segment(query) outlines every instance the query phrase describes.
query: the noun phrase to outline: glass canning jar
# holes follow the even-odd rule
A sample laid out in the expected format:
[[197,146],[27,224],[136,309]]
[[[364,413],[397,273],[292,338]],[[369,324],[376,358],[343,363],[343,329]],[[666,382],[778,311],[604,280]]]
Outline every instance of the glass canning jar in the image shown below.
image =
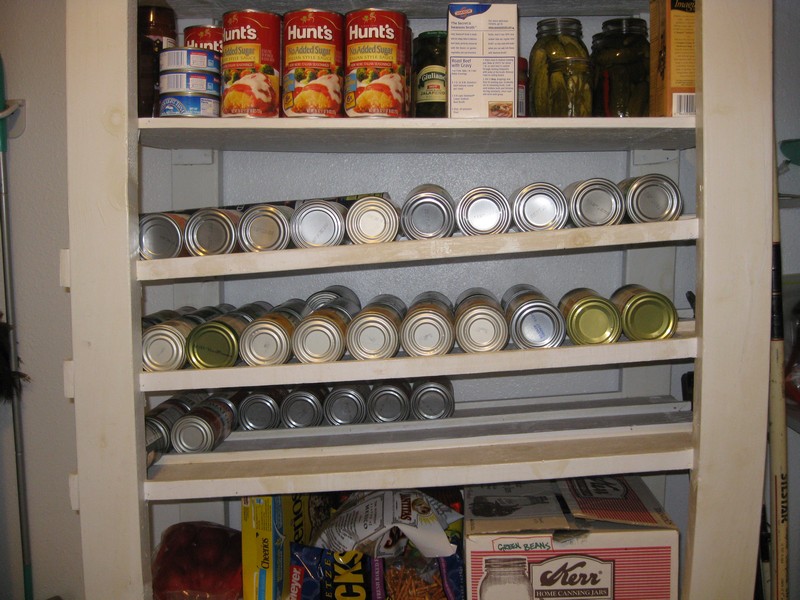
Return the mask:
[[485,574],[480,584],[478,597],[482,600],[533,600],[532,587],[527,575],[527,562],[526,557],[490,557],[485,559]]
[[593,115],[611,117],[642,117],[649,115],[649,90],[650,46],[647,35],[647,24],[645,20],[637,18],[619,18],[605,21],[592,49],[593,80]]

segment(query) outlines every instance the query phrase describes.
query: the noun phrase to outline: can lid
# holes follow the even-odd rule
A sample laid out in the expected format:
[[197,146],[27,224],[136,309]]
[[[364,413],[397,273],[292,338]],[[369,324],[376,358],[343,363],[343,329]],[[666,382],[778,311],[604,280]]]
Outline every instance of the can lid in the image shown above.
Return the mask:
[[566,325],[564,317],[558,309],[550,303],[542,301],[524,302],[512,315],[509,322],[510,336],[518,348],[550,348],[560,346],[564,341],[566,334]]
[[659,174],[648,174],[624,181],[625,205],[629,218],[633,221],[639,223],[675,220],[680,216],[683,206],[682,196],[678,187],[670,178]]
[[185,245],[190,254],[197,256],[225,254],[233,252],[236,247],[236,226],[227,213],[219,209],[211,208],[205,208],[192,213],[187,222],[185,234]]
[[529,184],[517,192],[512,203],[513,220],[517,228],[523,231],[552,230],[565,228],[569,215],[567,200],[562,191],[557,187],[548,183],[541,182]]
[[439,381],[429,381],[418,384],[414,388],[411,399],[411,410],[413,415],[419,419],[437,419],[451,417],[454,411],[454,399],[451,387]]
[[449,353],[453,348],[455,340],[454,326],[452,321],[445,316],[437,312],[424,310],[410,312],[402,323],[400,332],[402,348],[411,356],[422,356],[441,355]]
[[211,426],[203,419],[191,414],[187,414],[176,422],[172,429],[170,438],[171,438],[172,447],[179,453],[187,453],[204,452],[212,450],[215,446],[214,432]]
[[238,357],[238,336],[230,327],[218,321],[210,321],[196,327],[189,335],[186,344],[187,359],[192,366],[200,369],[229,367],[234,366]]
[[273,397],[265,393],[252,393],[245,398],[241,403],[239,407],[239,423],[241,427],[247,430],[263,430],[277,427],[280,423],[280,410],[276,401]]
[[509,337],[508,325],[502,312],[485,305],[478,305],[464,311],[459,317],[455,326],[456,339],[460,348],[466,352],[488,352],[502,350],[507,344]]
[[577,302],[566,318],[568,335],[574,344],[589,344],[612,343],[618,340],[622,331],[620,314],[616,307],[609,301],[604,298],[595,296],[587,296]]
[[343,356],[345,349],[345,340],[344,335],[340,328],[327,315],[318,315],[308,317],[302,321],[295,331],[292,337],[292,345],[295,355],[301,362],[310,363],[332,362],[338,360]]
[[282,364],[288,361],[292,351],[291,338],[289,332],[274,319],[267,317],[255,320],[246,327],[239,340],[239,350],[241,358],[250,366],[258,366]]
[[162,214],[155,213],[141,216],[139,220],[139,253],[142,258],[148,260],[177,257],[183,248],[183,232],[178,224],[171,218]]
[[296,390],[288,395],[281,404],[281,419],[284,425],[290,428],[294,428],[311,427],[321,425],[323,418],[323,412],[320,399],[306,390]]
[[576,186],[569,186],[572,191],[569,201],[570,216],[575,226],[584,227],[611,225],[620,223],[624,217],[625,211],[625,205],[622,193],[616,184],[608,180],[600,178],[594,178],[583,181]]
[[366,419],[366,398],[356,389],[348,386],[334,388],[325,399],[323,408],[326,422],[335,425],[345,425],[361,423]]
[[290,218],[293,212],[292,208],[285,206],[278,207],[267,204],[250,207],[243,215],[238,225],[238,233],[241,246],[247,251],[255,252],[285,249],[288,245],[290,240],[289,229]]
[[312,200],[302,204],[295,211],[290,222],[290,236],[295,245],[301,248],[305,248],[325,246],[336,246],[343,242],[345,234],[345,218],[344,214],[346,210],[342,205],[334,202],[322,200]]
[[378,196],[369,196],[358,199],[349,209],[346,216],[346,229],[348,236],[353,243],[361,244],[389,242],[395,239],[399,231],[399,214],[397,209],[388,199]]
[[146,330],[142,337],[142,353],[143,367],[148,371],[168,371],[182,369],[186,362],[185,339],[175,328],[156,326]]
[[456,213],[456,221],[460,231],[466,235],[480,235],[502,233],[507,231],[511,222],[511,213],[508,201],[504,195],[496,189],[488,187],[478,187],[467,192],[458,203]]
[[411,239],[431,239],[451,236],[455,228],[455,210],[453,204],[441,194],[430,192],[421,192],[408,198],[401,209],[401,227],[405,236]]
[[678,319],[677,312],[672,302],[665,296],[657,292],[648,291],[637,294],[626,303],[622,312],[622,328],[625,335],[629,340],[646,340],[665,339],[673,336],[677,327]]
[[387,316],[373,312],[359,314],[348,326],[346,340],[347,348],[352,356],[359,360],[390,358],[397,354],[400,344],[399,333],[395,326]]
[[371,392],[367,400],[367,411],[371,419],[376,422],[391,422],[406,420],[410,414],[409,398],[406,392],[400,385],[390,383],[375,386]]

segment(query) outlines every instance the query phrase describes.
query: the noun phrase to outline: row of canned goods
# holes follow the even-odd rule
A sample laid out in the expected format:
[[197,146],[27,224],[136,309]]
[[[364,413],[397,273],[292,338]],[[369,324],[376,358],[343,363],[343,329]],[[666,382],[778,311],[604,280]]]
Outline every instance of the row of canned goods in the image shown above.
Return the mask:
[[270,386],[253,390],[221,390],[213,393],[187,392],[176,394],[145,414],[146,451],[162,454],[173,449],[180,453],[212,451],[234,431],[256,431],[280,428],[299,428],[352,425],[363,423],[385,423],[412,420],[433,420],[451,417],[456,409],[452,384],[448,379],[439,377],[416,381],[392,380],[373,383],[359,382],[331,385],[311,384],[292,387]]
[[384,243],[404,238],[418,240],[448,237],[457,231],[466,237],[520,231],[554,230],[569,227],[595,227],[629,222],[640,223],[675,220],[683,213],[683,201],[679,188],[669,177],[651,173],[616,183],[604,178],[591,178],[572,183],[563,189],[546,182],[531,183],[514,192],[510,198],[492,187],[475,187],[456,201],[445,188],[436,184],[423,184],[414,188],[399,207],[387,193],[382,193],[258,204],[232,208],[204,208],[189,212],[163,212],[142,214],[139,221],[140,257],[150,259],[278,250],[293,246],[299,248],[335,246],[350,242],[356,244]]
[[670,298],[634,283],[620,287],[608,299],[588,288],[576,288],[566,293],[556,305],[533,285],[522,283],[510,287],[499,300],[490,290],[478,287],[465,290],[453,304],[445,295],[435,291],[421,292],[409,306],[393,294],[377,294],[363,308],[356,294],[346,286],[334,285],[314,293],[307,299],[292,298],[275,307],[262,300],[235,308],[230,305],[154,313],[145,317],[142,354],[145,371],[168,371],[188,367],[202,369],[231,367],[241,364],[260,366],[284,364],[294,359],[301,363],[328,363],[348,357],[357,360],[390,359],[402,352],[409,356],[429,356],[449,354],[456,346],[465,353],[493,352],[505,349],[510,343],[520,349],[560,347],[568,336],[573,344],[615,343],[622,336],[634,341],[670,338],[676,331],[679,316]]

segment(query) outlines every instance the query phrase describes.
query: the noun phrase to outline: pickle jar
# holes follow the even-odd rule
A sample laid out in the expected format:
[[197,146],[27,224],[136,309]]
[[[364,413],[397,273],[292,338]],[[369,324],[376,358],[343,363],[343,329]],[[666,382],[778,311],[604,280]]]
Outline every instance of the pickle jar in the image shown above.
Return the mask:
[[537,22],[537,28],[536,41],[531,50],[528,65],[529,70],[528,81],[528,99],[527,108],[529,116],[550,116],[550,80],[549,63],[552,59],[568,57],[589,59],[589,53],[582,39],[582,25],[578,19],[570,18],[548,18]]
[[619,18],[605,21],[592,49],[593,81],[593,115],[608,117],[643,117],[649,115],[649,94],[650,46],[647,35],[647,22],[639,18]]
[[556,117],[589,117],[592,113],[591,67],[589,59],[578,57],[561,57],[551,59],[548,64],[549,82],[549,116]]
[[439,118],[447,116],[447,93],[446,82],[447,76],[446,65],[447,31],[428,31],[420,34],[415,40],[413,61],[414,69],[414,116],[420,118]]

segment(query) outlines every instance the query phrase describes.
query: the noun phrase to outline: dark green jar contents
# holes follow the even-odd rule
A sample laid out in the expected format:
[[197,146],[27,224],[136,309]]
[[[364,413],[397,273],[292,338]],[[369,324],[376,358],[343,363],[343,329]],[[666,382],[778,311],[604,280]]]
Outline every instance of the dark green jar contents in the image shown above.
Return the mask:
[[647,35],[647,24],[645,20],[636,18],[619,18],[603,22],[601,33],[593,39],[592,57],[593,69],[593,115],[609,117],[641,117],[649,115],[649,90],[650,46]]
[[446,65],[447,31],[428,31],[420,34],[414,41],[413,65],[414,69],[414,109],[413,116],[421,118],[447,117],[447,91],[446,82],[447,76]]
[[590,68],[590,62],[588,58],[563,57],[549,60],[549,116],[556,117],[589,117],[592,113],[592,98]]

